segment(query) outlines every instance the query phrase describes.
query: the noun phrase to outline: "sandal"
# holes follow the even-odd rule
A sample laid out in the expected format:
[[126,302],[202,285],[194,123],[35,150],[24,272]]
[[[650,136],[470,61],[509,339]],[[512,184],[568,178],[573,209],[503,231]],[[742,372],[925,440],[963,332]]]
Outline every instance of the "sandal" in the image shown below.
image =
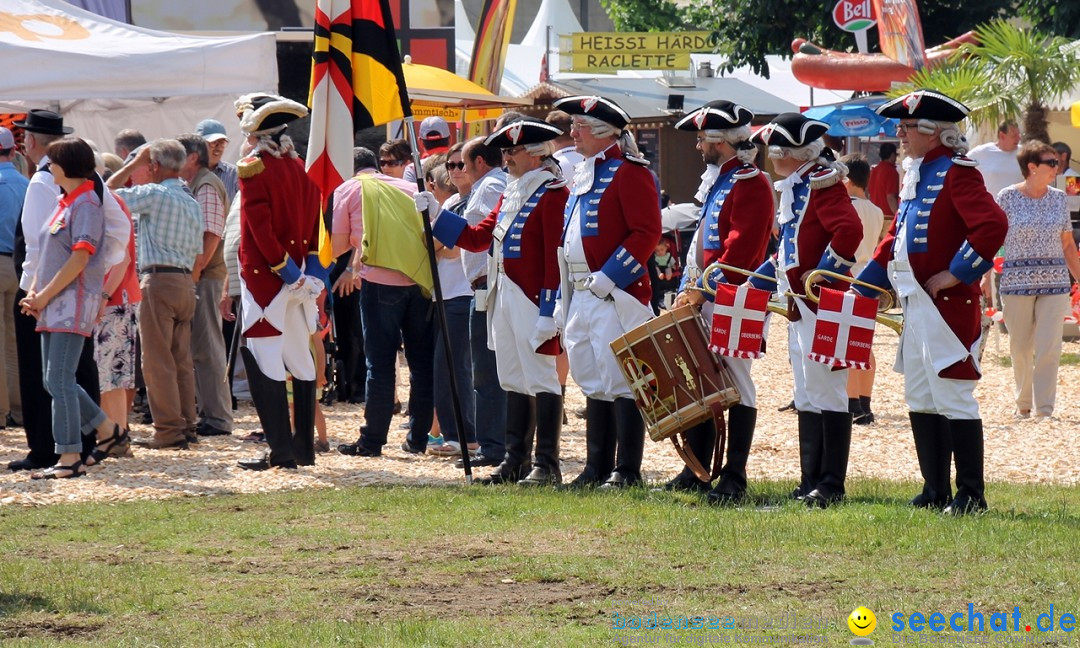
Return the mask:
[[114,448],[120,448],[125,445],[130,446],[130,438],[127,430],[120,428],[119,424],[114,424],[113,434],[109,437],[96,443],[95,447],[87,459],[86,466],[92,466],[100,464],[109,457]]
[[[79,460],[70,465],[56,465],[49,467],[42,471],[30,474],[30,478],[34,480],[49,479],[63,479],[83,477],[86,473],[86,469],[80,470],[84,464],[82,460]],[[70,471],[66,474],[59,474],[59,471]]]
[[317,439],[314,443],[314,448],[315,452],[320,453],[328,453],[330,450],[330,445],[329,440],[322,441]]

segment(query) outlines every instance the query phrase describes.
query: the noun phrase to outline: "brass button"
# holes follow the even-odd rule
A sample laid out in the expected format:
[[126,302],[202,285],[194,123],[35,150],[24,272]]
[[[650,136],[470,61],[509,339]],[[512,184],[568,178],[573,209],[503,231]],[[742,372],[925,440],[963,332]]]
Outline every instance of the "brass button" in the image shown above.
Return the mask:
[[253,270],[254,275],[259,273],[259,270],[257,268]]
[[948,301],[949,299],[949,297],[948,296],[944,296],[943,299],[944,301]]
[[973,302],[970,299],[969,298],[965,303],[969,305]]
[[295,240],[290,240],[290,245],[295,245]]

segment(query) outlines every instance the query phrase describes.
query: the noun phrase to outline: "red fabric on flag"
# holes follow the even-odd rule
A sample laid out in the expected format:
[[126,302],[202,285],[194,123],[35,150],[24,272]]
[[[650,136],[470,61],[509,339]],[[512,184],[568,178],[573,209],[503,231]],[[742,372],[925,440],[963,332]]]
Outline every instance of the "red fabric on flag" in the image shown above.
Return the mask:
[[768,303],[771,293],[752,287],[748,282],[738,286],[725,283],[719,283],[716,291],[711,330],[710,347],[714,352],[727,357],[756,359],[763,355],[764,337],[764,326]]
[[878,305],[878,299],[821,287],[813,343],[808,357],[812,360],[837,368],[870,369],[870,354]]

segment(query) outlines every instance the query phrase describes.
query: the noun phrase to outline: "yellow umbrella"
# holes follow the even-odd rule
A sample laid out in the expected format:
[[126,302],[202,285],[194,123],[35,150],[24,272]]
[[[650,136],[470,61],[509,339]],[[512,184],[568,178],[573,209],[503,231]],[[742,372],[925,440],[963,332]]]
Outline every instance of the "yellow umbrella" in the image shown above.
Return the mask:
[[1071,122],[1072,126],[1080,128],[1080,101],[1071,104],[1070,111]]
[[440,116],[449,121],[473,122],[494,119],[501,115],[503,107],[532,105],[533,101],[528,98],[519,98],[496,95],[475,83],[444,69],[426,65],[412,63],[410,56],[406,56],[403,65],[404,76],[414,115],[421,118],[429,116]]

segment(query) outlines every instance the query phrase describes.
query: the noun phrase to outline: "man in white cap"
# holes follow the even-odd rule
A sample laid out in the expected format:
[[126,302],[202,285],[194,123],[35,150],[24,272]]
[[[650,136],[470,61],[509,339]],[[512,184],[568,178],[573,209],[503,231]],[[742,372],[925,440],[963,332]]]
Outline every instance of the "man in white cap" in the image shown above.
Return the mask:
[[[961,514],[985,510],[983,428],[974,389],[981,375],[978,350],[981,341],[980,278],[993,266],[993,258],[1003,243],[1008,227],[1007,218],[985,186],[974,161],[964,156],[968,144],[957,124],[967,116],[969,108],[942,93],[922,88],[882,105],[877,113],[900,121],[897,131],[907,154],[899,210],[892,228],[858,278],[875,285],[896,290],[904,312],[904,325],[895,365],[905,376],[905,393],[924,489],[911,502],[912,506],[944,509],[946,513]],[[955,458],[957,495],[952,497],[950,465]]]
[[229,143],[226,129],[219,121],[212,119],[204,119],[195,126],[195,133],[201,136],[207,141],[209,156],[209,163],[208,167],[224,184],[228,198],[230,202],[234,199],[239,186],[236,166],[221,159]]
[[657,187],[628,130],[629,115],[613,102],[599,96],[575,96],[556,101],[553,106],[571,115],[571,136],[584,160],[576,170],[573,193],[567,202],[560,260],[565,266],[558,308],[572,376],[586,396],[586,467],[572,485],[580,487],[602,484],[607,488],[622,488],[640,483],[645,424],[610,347],[610,342],[652,318],[650,281],[646,265],[661,235],[661,219]]
[[[558,128],[537,120],[525,119],[505,125],[486,139],[485,145],[500,148],[510,180],[496,208],[479,224],[470,226],[466,219],[447,210],[439,212],[432,233],[447,247],[457,246],[476,252],[489,250],[487,306],[489,339],[495,351],[498,377],[507,394],[505,438],[506,450],[503,461],[483,483],[492,484],[515,482],[526,485],[560,485],[559,445],[562,425],[562,392],[556,367],[556,358],[562,351],[553,314],[559,281],[558,248],[568,192],[558,174],[550,142],[562,134]],[[434,213],[439,209],[432,194],[423,192],[414,197],[419,211]],[[531,422],[535,421],[535,462],[532,461]]]

